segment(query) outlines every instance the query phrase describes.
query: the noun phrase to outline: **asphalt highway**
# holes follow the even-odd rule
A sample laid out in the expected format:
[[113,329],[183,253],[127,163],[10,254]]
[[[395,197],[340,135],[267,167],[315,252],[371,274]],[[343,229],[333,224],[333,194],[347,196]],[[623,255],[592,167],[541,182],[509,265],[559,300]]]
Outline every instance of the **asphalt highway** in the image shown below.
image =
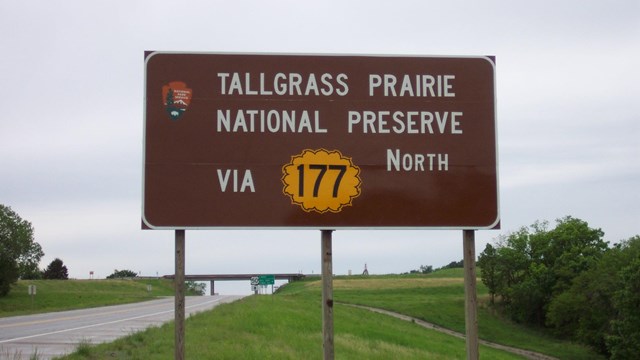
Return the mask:
[[[169,297],[147,302],[96,308],[22,316],[0,318],[0,359],[29,359],[32,354],[37,354],[37,358],[43,360],[69,353],[75,350],[78,344],[84,343],[95,344],[112,341],[116,339],[145,329],[150,326],[157,326],[174,319],[174,297]],[[185,313],[187,317],[197,312],[208,310],[220,304],[235,301],[244,296],[217,296],[198,296],[186,298]]]

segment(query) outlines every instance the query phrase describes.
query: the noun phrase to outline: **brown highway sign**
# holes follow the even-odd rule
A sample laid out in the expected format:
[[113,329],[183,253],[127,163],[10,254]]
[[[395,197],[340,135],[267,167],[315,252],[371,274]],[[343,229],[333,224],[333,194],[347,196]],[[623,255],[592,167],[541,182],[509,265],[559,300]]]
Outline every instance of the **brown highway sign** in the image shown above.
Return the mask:
[[239,54],[148,52],[145,56],[144,152],[143,177],[143,227],[162,229],[219,228],[298,228],[321,229],[356,228],[414,228],[479,229],[494,228],[499,222],[495,87],[495,63],[492,57],[459,57],[265,54]]

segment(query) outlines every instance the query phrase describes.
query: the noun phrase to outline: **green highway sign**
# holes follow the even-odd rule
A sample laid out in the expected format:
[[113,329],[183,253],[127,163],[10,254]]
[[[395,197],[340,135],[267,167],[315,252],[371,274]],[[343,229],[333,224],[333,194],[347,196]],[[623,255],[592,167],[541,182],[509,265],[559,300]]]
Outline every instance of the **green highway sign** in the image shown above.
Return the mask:
[[275,281],[275,276],[273,275],[260,275],[259,278],[259,285],[274,285]]

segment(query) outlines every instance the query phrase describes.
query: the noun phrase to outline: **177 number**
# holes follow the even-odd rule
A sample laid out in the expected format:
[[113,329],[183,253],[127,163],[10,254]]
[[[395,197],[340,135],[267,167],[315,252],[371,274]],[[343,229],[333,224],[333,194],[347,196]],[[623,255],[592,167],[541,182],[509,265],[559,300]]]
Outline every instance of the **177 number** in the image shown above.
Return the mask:
[[[309,164],[308,167],[311,170],[318,170],[319,172],[315,181],[313,192],[313,197],[318,197],[319,188],[322,181],[327,171],[339,171],[333,186],[333,191],[332,195],[335,199],[338,195],[338,190],[342,179],[347,169],[347,165],[339,165],[317,164]],[[304,197],[305,164],[300,164],[297,168],[299,172],[299,186],[298,193],[299,197]]]

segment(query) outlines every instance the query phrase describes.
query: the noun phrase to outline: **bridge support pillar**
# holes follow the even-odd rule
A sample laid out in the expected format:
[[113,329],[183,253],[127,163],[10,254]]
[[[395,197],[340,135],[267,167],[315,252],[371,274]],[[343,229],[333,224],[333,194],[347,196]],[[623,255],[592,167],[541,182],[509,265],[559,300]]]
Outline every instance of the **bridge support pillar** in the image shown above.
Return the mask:
[[211,296],[215,295],[215,291],[214,280],[211,280],[210,283],[210,294]]

